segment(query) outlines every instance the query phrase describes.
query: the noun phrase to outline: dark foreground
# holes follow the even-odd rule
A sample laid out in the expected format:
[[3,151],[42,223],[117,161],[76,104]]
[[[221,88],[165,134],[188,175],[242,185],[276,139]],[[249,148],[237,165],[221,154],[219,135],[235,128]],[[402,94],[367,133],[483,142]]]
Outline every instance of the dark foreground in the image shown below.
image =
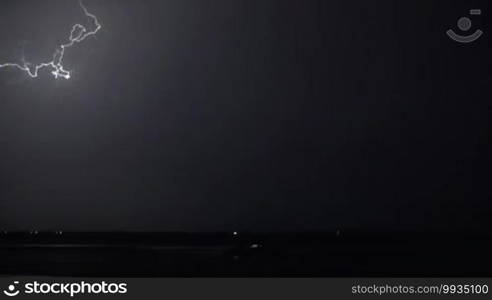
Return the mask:
[[400,236],[349,236],[325,234],[295,235],[200,234],[136,234],[114,233],[4,233],[0,237],[0,275],[37,275],[105,277],[364,277],[370,276],[407,277],[460,277],[492,277],[492,240],[488,238],[438,235],[440,237],[410,235]]

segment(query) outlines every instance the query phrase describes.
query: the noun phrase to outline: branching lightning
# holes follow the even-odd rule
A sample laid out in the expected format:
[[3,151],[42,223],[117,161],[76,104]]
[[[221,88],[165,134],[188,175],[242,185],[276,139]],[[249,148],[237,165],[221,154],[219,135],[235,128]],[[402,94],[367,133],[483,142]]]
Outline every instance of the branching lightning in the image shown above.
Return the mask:
[[6,67],[16,68],[26,72],[30,77],[34,78],[38,77],[39,71],[44,68],[51,68],[51,73],[56,79],[60,77],[68,80],[71,76],[70,71],[66,70],[63,65],[63,60],[67,49],[83,41],[87,38],[96,34],[102,27],[96,16],[90,13],[86,8],[81,0],[78,1],[86,17],[90,19],[94,24],[94,29],[89,30],[84,26],[80,24],[75,24],[71,29],[68,42],[59,46],[54,53],[51,61],[35,65],[24,61],[23,64],[9,63],[0,64],[0,68],[8,68]]

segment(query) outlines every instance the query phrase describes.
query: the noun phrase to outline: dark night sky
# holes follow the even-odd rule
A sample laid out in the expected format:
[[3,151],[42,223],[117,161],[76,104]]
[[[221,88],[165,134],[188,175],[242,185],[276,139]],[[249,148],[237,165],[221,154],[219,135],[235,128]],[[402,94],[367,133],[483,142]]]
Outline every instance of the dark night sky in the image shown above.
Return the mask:
[[[492,226],[491,155],[491,68],[488,1],[479,1],[245,0],[85,0],[85,4],[104,26],[95,39],[91,38],[67,52],[65,63],[73,72],[72,80],[55,79],[45,72],[33,80],[20,70],[0,69],[0,228],[79,231],[108,230],[184,231],[306,231],[315,230],[396,231],[487,230]],[[85,22],[76,1],[2,0],[0,6],[0,63],[20,59],[23,53],[28,61],[44,61],[65,38],[74,22]],[[474,26],[487,32],[481,40],[467,46],[451,42],[444,33],[471,8],[483,8],[484,16],[474,18]]]

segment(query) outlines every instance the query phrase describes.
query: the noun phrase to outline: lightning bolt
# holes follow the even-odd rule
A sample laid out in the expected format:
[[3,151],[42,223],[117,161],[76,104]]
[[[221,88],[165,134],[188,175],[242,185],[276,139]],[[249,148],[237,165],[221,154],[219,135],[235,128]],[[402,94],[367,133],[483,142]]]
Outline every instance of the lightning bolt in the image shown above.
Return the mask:
[[96,16],[90,13],[86,8],[81,0],[79,0],[79,4],[85,15],[88,18],[94,23],[94,30],[88,30],[85,26],[78,24],[73,25],[70,34],[68,42],[59,46],[54,53],[51,61],[39,64],[34,66],[30,63],[23,61],[23,64],[9,63],[0,64],[0,68],[17,68],[27,73],[32,78],[38,77],[39,71],[45,68],[51,68],[51,73],[56,79],[60,78],[70,79],[71,75],[70,71],[66,70],[63,65],[63,60],[67,49],[71,48],[74,45],[83,41],[87,38],[96,34],[102,27]]

